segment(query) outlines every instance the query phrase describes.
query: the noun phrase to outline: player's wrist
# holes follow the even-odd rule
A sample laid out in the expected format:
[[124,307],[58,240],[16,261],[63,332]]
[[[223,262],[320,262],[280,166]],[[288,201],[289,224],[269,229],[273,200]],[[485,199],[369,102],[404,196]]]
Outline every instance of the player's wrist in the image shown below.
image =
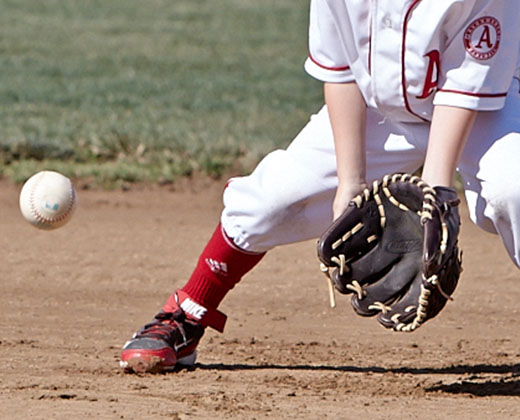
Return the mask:
[[355,181],[342,179],[338,184],[338,186],[333,203],[333,216],[335,220],[337,218],[345,211],[353,197],[354,197],[364,190],[367,186],[366,182],[362,179],[356,179]]
[[367,187],[367,184],[364,177],[356,177],[348,178],[346,177],[338,179],[338,184],[337,191],[344,194],[352,194],[352,196],[359,194],[363,189]]

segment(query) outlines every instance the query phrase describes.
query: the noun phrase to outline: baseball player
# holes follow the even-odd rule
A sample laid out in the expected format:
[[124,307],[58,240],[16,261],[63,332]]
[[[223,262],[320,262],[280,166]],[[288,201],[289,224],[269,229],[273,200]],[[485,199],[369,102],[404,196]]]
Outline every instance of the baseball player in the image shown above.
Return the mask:
[[462,180],[471,220],[486,231],[499,234],[513,262],[520,267],[520,132],[520,82],[519,77],[520,7],[512,0],[310,0],[309,55],[304,66],[310,75],[324,82],[325,105],[308,123],[285,150],[276,150],[266,156],[249,176],[229,180],[223,195],[224,208],[218,225],[204,249],[188,282],[172,294],[160,312],[124,345],[120,364],[126,371],[155,372],[195,363],[197,345],[207,326],[223,332],[226,316],[217,309],[221,301],[240,279],[260,261],[266,252],[277,246],[318,237],[345,208],[351,199],[373,180],[394,172],[413,173],[422,167],[422,178],[431,185],[451,188],[456,169]]

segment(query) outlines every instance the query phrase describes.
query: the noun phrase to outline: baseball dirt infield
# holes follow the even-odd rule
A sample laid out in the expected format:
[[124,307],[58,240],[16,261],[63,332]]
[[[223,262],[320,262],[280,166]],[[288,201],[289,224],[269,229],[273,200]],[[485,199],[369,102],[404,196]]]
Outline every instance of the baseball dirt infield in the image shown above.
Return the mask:
[[464,253],[464,271],[454,299],[438,317],[413,334],[389,333],[372,320],[355,316],[346,298],[338,296],[338,308],[329,308],[327,288],[316,257],[315,243],[311,241],[276,249],[228,295],[220,308],[230,317],[224,335],[209,330],[200,345],[196,368],[163,375],[125,375],[118,367],[120,348],[136,329],[151,319],[176,286],[182,286],[220,214],[223,182],[202,181],[167,187],[134,188],[130,191],[79,191],[79,206],[70,224],[53,232],[38,231],[23,220],[18,208],[19,187],[2,180],[0,184],[0,241],[2,252],[0,270],[0,419],[283,419],[390,418],[415,419],[498,419],[517,418],[520,401],[520,333],[517,322],[519,316],[520,280],[498,237],[483,232],[470,223],[464,206],[461,242]]

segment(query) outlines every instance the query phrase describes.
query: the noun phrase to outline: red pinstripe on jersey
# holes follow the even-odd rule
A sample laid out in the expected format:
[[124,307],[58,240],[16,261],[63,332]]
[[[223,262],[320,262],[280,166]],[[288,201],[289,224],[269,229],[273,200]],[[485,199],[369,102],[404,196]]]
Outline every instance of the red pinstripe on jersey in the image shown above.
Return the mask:
[[350,66],[330,67],[324,65],[320,63],[310,54],[308,56],[310,60],[318,66],[324,69],[334,71],[344,71],[350,69]]
[[466,92],[457,90],[445,89],[440,89],[437,91],[444,92],[453,93],[471,96],[478,97],[505,97],[507,94],[507,92],[492,94],[494,93],[480,93]]
[[409,19],[412,12],[421,0],[415,0],[410,6],[405,15],[403,26],[402,44],[401,61],[402,82],[403,96],[405,106],[408,112],[420,119],[428,123],[428,120],[419,115],[412,110],[409,103],[407,96],[407,85],[405,73],[405,62],[406,40],[406,36],[408,24]]

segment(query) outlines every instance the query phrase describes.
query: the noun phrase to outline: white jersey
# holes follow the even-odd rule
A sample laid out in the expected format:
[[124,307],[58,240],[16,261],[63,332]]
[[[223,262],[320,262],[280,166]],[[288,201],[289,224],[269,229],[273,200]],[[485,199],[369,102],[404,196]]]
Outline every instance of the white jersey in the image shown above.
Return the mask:
[[320,81],[339,83],[355,81],[360,88],[367,104],[394,120],[405,122],[430,121],[434,105],[446,105],[478,110],[497,110],[504,106],[506,94],[519,63],[520,27],[520,9],[518,0],[311,0],[311,9],[309,33],[309,56],[305,63],[305,70]]

